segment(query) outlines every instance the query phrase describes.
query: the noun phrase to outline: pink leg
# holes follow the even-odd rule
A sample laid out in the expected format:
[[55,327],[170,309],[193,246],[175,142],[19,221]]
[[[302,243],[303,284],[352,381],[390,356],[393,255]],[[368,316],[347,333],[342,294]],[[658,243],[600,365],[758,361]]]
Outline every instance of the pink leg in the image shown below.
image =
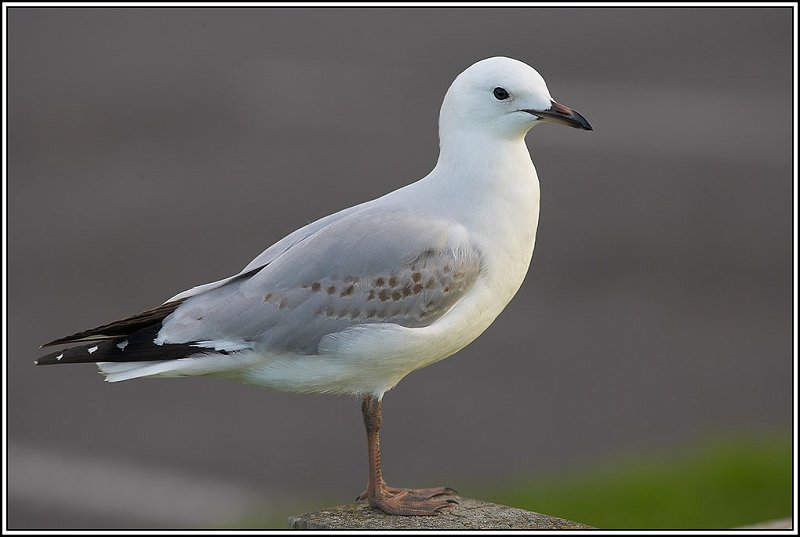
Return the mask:
[[406,489],[387,486],[383,479],[381,469],[380,440],[380,428],[382,423],[381,406],[381,400],[366,395],[362,404],[362,412],[367,433],[369,462],[369,477],[367,490],[356,499],[367,499],[370,505],[383,511],[388,514],[415,516],[428,516],[437,515],[441,509],[454,506],[456,500],[437,498],[441,496],[455,494],[456,490],[446,487],[441,487],[418,489]]

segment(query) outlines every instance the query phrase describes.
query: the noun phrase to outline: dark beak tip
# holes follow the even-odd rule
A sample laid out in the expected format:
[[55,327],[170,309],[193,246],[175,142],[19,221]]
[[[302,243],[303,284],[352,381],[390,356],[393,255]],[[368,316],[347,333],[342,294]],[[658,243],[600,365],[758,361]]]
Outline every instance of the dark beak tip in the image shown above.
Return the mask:
[[523,110],[544,120],[561,124],[575,128],[588,131],[594,131],[589,122],[581,114],[574,110],[557,102],[553,101],[551,109],[545,110],[537,110],[533,109]]
[[593,131],[593,128],[586,118],[582,115],[574,110],[570,110],[569,119],[568,124],[574,127],[579,128],[582,130]]

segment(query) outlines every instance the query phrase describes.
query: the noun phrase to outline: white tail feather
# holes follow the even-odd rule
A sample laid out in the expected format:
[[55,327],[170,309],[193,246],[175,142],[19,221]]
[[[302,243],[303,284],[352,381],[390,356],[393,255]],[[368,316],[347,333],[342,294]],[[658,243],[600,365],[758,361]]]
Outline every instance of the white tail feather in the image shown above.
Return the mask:
[[97,366],[107,382],[116,382],[145,377],[175,377],[220,374],[251,366],[264,361],[264,356],[254,352],[238,352],[234,354],[223,354],[212,352],[195,355],[187,358],[159,361],[110,362],[98,362]]

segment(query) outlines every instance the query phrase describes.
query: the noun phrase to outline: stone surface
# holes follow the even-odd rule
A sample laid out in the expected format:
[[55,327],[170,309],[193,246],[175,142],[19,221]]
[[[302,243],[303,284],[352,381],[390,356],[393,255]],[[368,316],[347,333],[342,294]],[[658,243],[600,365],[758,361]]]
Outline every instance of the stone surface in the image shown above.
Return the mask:
[[341,505],[320,511],[289,517],[289,527],[293,529],[415,529],[582,529],[591,527],[582,524],[555,517],[469,498],[455,497],[460,504],[447,510],[437,516],[421,516],[413,517],[387,515],[378,510],[371,508],[365,503]]

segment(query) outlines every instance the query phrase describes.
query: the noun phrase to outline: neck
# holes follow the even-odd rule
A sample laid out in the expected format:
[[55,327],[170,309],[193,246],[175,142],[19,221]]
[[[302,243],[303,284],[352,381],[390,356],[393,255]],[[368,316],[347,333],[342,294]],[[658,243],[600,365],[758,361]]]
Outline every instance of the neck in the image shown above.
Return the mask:
[[460,197],[473,193],[480,198],[491,196],[515,195],[519,188],[527,189],[535,183],[538,191],[538,183],[534,167],[524,140],[524,134],[506,138],[491,137],[481,133],[459,133],[456,137],[442,137],[440,144],[440,153],[436,166],[427,178],[432,182],[443,183],[442,188],[456,188]]
[[[477,230],[502,228],[502,224],[496,221],[499,214],[511,225],[535,230],[539,205],[539,185],[537,175],[522,135],[515,139],[501,139],[478,136],[470,138],[462,136],[457,140],[442,139],[440,155],[435,167],[427,177],[410,186],[406,193],[415,198],[415,203],[429,203],[436,207],[436,212],[449,214],[454,220]],[[425,195],[420,195],[418,189],[424,189]]]

